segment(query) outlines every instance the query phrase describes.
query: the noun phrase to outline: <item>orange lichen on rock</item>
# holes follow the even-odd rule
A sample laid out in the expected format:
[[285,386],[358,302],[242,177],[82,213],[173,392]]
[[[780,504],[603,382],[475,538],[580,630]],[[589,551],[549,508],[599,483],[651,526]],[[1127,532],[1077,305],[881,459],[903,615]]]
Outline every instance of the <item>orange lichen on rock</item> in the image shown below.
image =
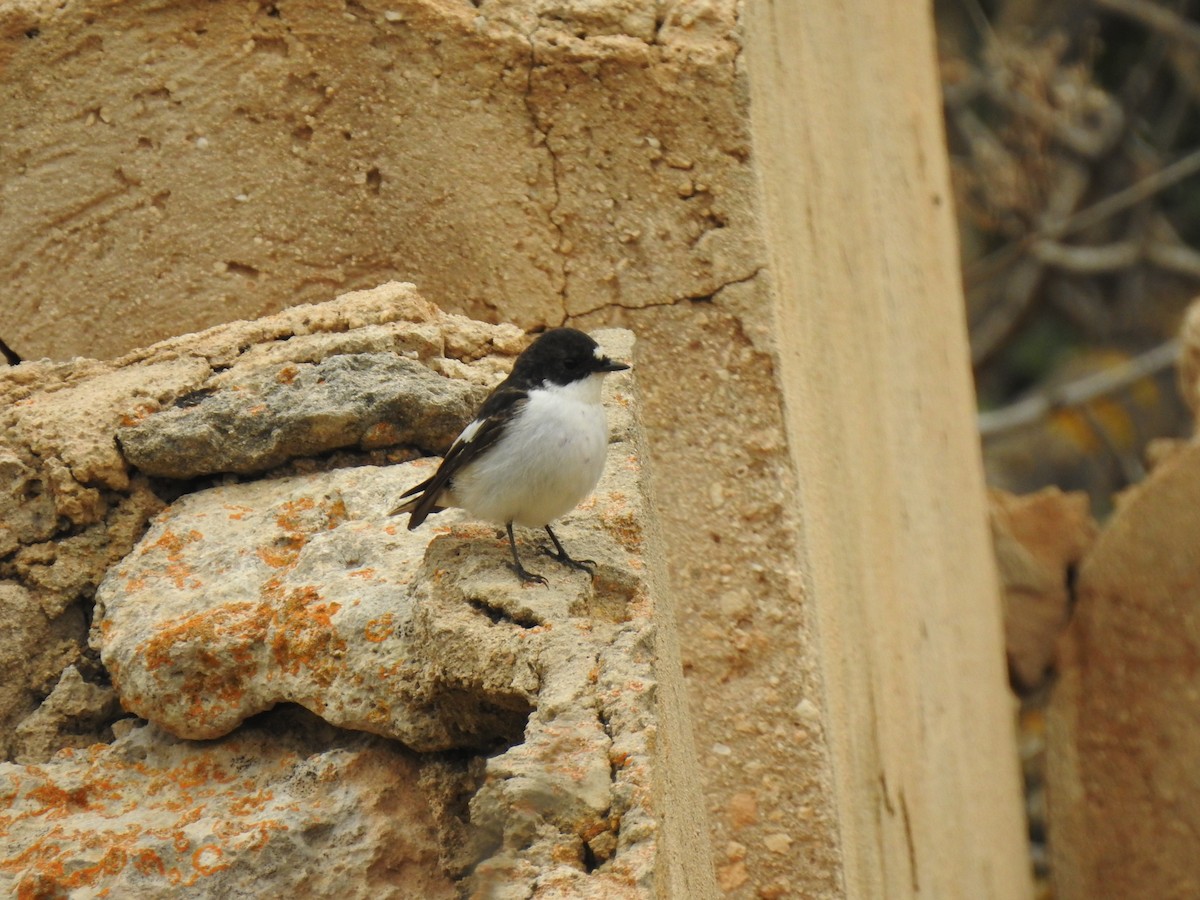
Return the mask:
[[391,422],[381,422],[373,425],[365,432],[361,440],[362,446],[368,449],[392,446],[399,442],[401,431]]
[[147,849],[136,853],[132,859],[132,864],[139,873],[145,876],[157,875],[161,876],[165,874],[166,868],[161,855],[153,850]]
[[332,683],[341,667],[339,656],[346,649],[346,640],[340,636],[331,619],[341,608],[340,603],[325,601],[315,587],[309,586],[287,592],[278,605],[273,606],[274,625],[271,646],[275,661],[279,668],[290,674],[296,674],[301,667],[306,667],[317,684],[326,687]]
[[238,644],[251,646],[260,644],[266,639],[267,629],[271,619],[271,610],[264,603],[244,601],[221,606],[185,616],[181,619],[158,626],[151,638],[139,647],[139,654],[151,669],[168,667],[176,663],[174,653],[181,644],[191,643],[217,645],[224,642],[231,636],[236,638]]
[[364,629],[364,636],[366,640],[375,643],[383,642],[394,633],[394,614],[386,613],[382,616],[368,621]]
[[220,847],[210,844],[206,844],[195,851],[192,855],[191,861],[194,869],[201,875],[211,875],[228,868],[230,863],[221,861],[224,854]]
[[[246,682],[261,670],[253,648],[263,646],[272,623],[273,610],[262,602],[244,601],[194,613],[161,626],[135,650],[142,668],[158,676],[151,684],[162,685],[175,681],[180,670],[186,672],[174,688],[179,703],[186,708],[191,732],[197,736],[216,737],[229,730],[225,722],[228,709],[239,704],[246,692]],[[157,705],[156,697],[125,687],[122,700],[128,708],[140,714],[150,713]],[[231,647],[230,661],[219,661],[209,647]],[[118,686],[121,668],[110,666]]]
[[134,409],[122,415],[119,419],[121,427],[130,427],[142,421],[149,415],[157,411],[157,406],[150,404],[143,403],[137,405]]
[[[135,729],[114,747],[103,745],[93,754],[65,758],[43,766],[6,766],[2,799],[10,814],[0,819],[0,889],[29,900],[64,897],[75,891],[98,897],[157,896],[170,889],[190,888],[212,897],[242,893],[221,878],[233,875],[236,867],[253,875],[254,863],[247,858],[267,851],[274,841],[276,854],[293,852],[294,834],[309,828],[336,830],[352,809],[371,804],[368,794],[380,790],[370,782],[379,766],[397,764],[388,752],[370,748],[336,751],[337,758],[349,762],[366,753],[367,767],[333,766],[347,800],[307,790],[304,775],[317,759],[304,747],[277,746],[261,731],[209,744],[182,744],[151,727]],[[363,878],[369,856],[359,863]],[[247,776],[235,776],[235,769],[245,769]]]
[[255,552],[264,563],[273,568],[282,569],[291,567],[296,561],[307,539],[301,535],[297,534],[271,547],[258,547]]

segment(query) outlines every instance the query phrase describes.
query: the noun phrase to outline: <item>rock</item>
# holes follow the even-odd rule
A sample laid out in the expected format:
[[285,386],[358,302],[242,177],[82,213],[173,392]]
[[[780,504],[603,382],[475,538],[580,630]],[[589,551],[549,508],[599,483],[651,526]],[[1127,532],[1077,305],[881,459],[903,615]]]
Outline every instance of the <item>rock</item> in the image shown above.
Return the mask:
[[[572,553],[598,561],[595,578],[536,557],[539,533],[519,533],[527,563],[550,578],[549,586],[524,586],[511,574],[503,532],[448,511],[414,533],[386,514],[400,493],[438,464],[434,458],[384,467],[362,464],[372,453],[332,455],[318,465],[289,464],[252,483],[154,483],[120,454],[103,484],[80,481],[65,443],[41,459],[20,436],[69,441],[70,433],[41,401],[52,394],[56,411],[86,402],[88,383],[101,378],[92,435],[151,430],[158,415],[203,428],[204,416],[173,414],[175,401],[204,403],[247,383],[270,393],[273,378],[286,371],[353,376],[403,358],[476,393],[497,381],[525,339],[516,329],[445,317],[401,284],[167,342],[115,362],[16,367],[0,385],[15,401],[0,416],[23,410],[25,430],[6,429],[6,463],[21,483],[8,570],[22,581],[2,588],[19,691],[10,718],[20,759],[45,763],[0,768],[0,894],[166,897],[186,886],[198,895],[455,896],[708,896],[713,882],[708,865],[686,863],[684,850],[707,840],[690,768],[691,747],[672,621],[655,580],[662,566],[647,505],[632,375],[608,378],[612,443],[598,492],[557,529]],[[81,634],[93,587],[102,573],[91,636],[114,687],[88,683],[100,671],[74,638],[53,654],[46,623],[73,621]],[[610,355],[632,359],[631,335],[615,331],[596,334]],[[111,696],[154,723],[144,729],[113,719]],[[21,668],[34,644],[49,654],[36,671]],[[115,744],[73,748],[107,736],[110,722]],[[276,402],[269,417],[285,420],[291,410]],[[166,508],[154,489],[177,499]]]
[[745,827],[756,823],[758,819],[758,807],[756,794],[747,792],[739,792],[730,798],[727,811],[731,827],[735,832]]
[[[470,400],[500,379],[527,339],[515,326],[495,326],[443,314],[418,296],[411,285],[391,283],[316,306],[295,307],[279,315],[215,327],[203,333],[174,338],[113,361],[79,359],[69,363],[32,362],[0,369],[0,580],[10,630],[0,637],[0,658],[13,659],[0,700],[0,753],[11,753],[13,729],[53,687],[66,665],[85,667],[82,623],[90,617],[93,593],[108,569],[131,549],[163,502],[145,475],[136,471],[121,453],[117,432],[150,433],[149,421],[169,417],[178,400],[225,397],[255,384],[264,392],[271,377],[335,375],[344,391],[369,390],[369,373],[408,371],[407,383],[427,385],[422,396],[440,406],[421,405],[427,447],[444,440],[463,417]],[[386,422],[340,421],[360,448],[385,447],[403,435]],[[272,428],[292,428],[292,453],[310,452],[324,445],[306,444],[297,432],[296,405],[272,408]],[[385,415],[398,411],[376,393]],[[243,421],[230,419],[239,433],[250,431]],[[304,390],[320,395],[325,386],[312,384]],[[163,490],[176,495],[178,485]]]
[[[432,529],[412,533],[388,513],[404,489],[428,476],[435,460],[382,468],[368,466],[219,487],[186,495],[160,515],[132,554],[112,571],[97,593],[95,641],[125,708],[183,738],[212,739],[228,733],[247,718],[284,701],[299,703],[333,724],[397,738],[418,751],[482,746],[519,737],[537,687],[520,625],[497,628],[487,616],[456,596],[445,603],[422,586],[437,570],[421,565]],[[487,558],[498,569],[494,582],[516,581],[499,560],[500,543],[487,530],[473,529],[492,549]],[[458,537],[453,553],[467,549]]]
[[792,838],[787,833],[779,832],[767,835],[763,840],[763,844],[770,852],[781,855],[788,853],[793,842]]
[[39,701],[49,693],[63,669],[79,658],[85,643],[86,627],[81,610],[75,609],[54,617],[48,616],[31,593],[19,585],[8,581],[0,581],[0,621],[5,624],[0,630],[0,672],[5,673],[0,683],[0,750],[6,758],[13,751],[14,731],[19,722],[36,709]]
[[180,741],[152,726],[131,729],[113,744],[62,753],[39,767],[0,764],[0,801],[6,814],[0,827],[0,894],[15,897],[136,897],[140,900],[176,897],[232,897],[451,898],[459,895],[438,857],[450,855],[442,834],[455,827],[444,811],[436,772],[426,763],[378,739],[347,734],[307,734],[292,727],[278,728],[278,720],[242,730],[224,740],[201,744]]
[[114,495],[106,502],[102,520],[69,535],[26,545],[12,556],[12,571],[34,594],[47,615],[57,617],[74,605],[90,599],[109,567],[127,553],[141,534],[150,517],[164,505],[143,476],[133,476],[124,495]]
[[350,446],[369,447],[422,442],[427,449],[444,451],[470,419],[486,392],[474,385],[442,377],[416,361],[389,354],[363,353],[334,356],[312,363],[285,363],[249,369],[236,380],[225,379],[219,388],[202,391],[117,432],[117,439],[127,461],[147,474],[181,479],[220,472],[251,473],[266,471],[290,459]]
[[1069,580],[1096,536],[1097,527],[1090,514],[1088,496],[1081,492],[1065,494],[1056,488],[1048,488],[1031,495],[1017,496],[996,489],[989,492],[992,535],[1003,590],[1006,649],[1012,678],[1022,690],[1031,690],[1042,682],[1054,662],[1056,641],[1069,619]]
[[1059,672],[1048,710],[1047,759],[1047,799],[1055,896],[1067,900],[1101,897],[1200,897],[1195,835],[1200,832],[1200,787],[1194,761],[1200,757],[1200,690],[1195,676],[1200,656],[1200,446],[1194,444],[1172,455],[1125,495],[1079,569],[1076,610],[1060,644]]
[[[445,414],[423,407],[432,438],[453,428],[449,420],[461,415],[461,405],[497,380],[521,345],[521,332],[513,326],[492,326],[444,314],[420,298],[410,284],[389,283],[369,291],[352,292],[326,304],[294,307],[275,316],[214,327],[202,333],[170,339],[111,362],[83,360],[65,364],[27,363],[0,371],[1,473],[11,476],[0,499],[6,531],[0,531],[0,545],[49,539],[55,530],[55,515],[77,526],[96,523],[104,511],[97,489],[126,490],[131,472],[114,437],[118,431],[142,452],[139,458],[151,467],[159,456],[144,448],[157,427],[144,423],[153,413],[170,409],[160,421],[200,414],[245,432],[249,420],[231,417],[248,413],[256,404],[237,406],[225,392],[239,390],[264,401],[295,395],[285,382],[298,380],[305,392],[329,400],[336,390],[347,401],[352,390],[386,391],[390,375],[404,371],[430,401],[450,404]],[[306,411],[278,401],[270,410],[275,423],[297,435],[297,417]],[[371,421],[353,441],[378,446],[387,442],[387,429],[370,431]],[[468,383],[454,385],[428,371],[456,363],[456,376]],[[445,357],[447,345],[469,349],[475,356]],[[322,376],[333,374],[335,385],[316,385]],[[374,381],[371,373],[379,363],[387,369]],[[293,455],[309,453],[304,438]],[[425,372],[418,372],[412,360],[422,361]]]
[[[2,563],[8,579],[0,580],[0,620],[6,624],[0,631],[0,670],[6,674],[0,686],[0,757],[44,758],[60,746],[78,746],[81,741],[101,739],[110,718],[117,714],[115,707],[103,704],[100,716],[82,715],[82,719],[55,707],[52,690],[64,672],[72,672],[71,666],[84,664],[90,598],[108,567],[132,547],[149,516],[163,505],[139,475],[131,481],[128,495],[108,497],[103,503],[101,520],[56,539],[38,540],[44,533],[41,529],[21,530],[22,538],[36,540],[19,548]],[[17,510],[34,511],[48,498],[51,507],[62,498],[52,487],[46,494],[33,489],[26,504]],[[43,716],[34,710],[49,693],[51,706]],[[55,469],[53,459],[43,463],[42,474]],[[56,519],[52,534],[61,524]]]
[[13,754],[15,760],[24,764],[46,762],[61,748],[81,748],[112,739],[108,726],[120,708],[113,688],[86,683],[75,666],[71,665],[64,669],[55,688],[35,712],[25,718],[15,730]]
[[[618,604],[606,613],[621,619],[627,578],[601,570],[597,582],[560,570],[555,591],[528,591],[507,569],[507,547],[492,529],[473,525],[458,534],[431,537],[432,528],[410,533],[402,520],[386,516],[405,489],[429,476],[437,459],[384,468],[366,467],[225,486],[188,494],[160,516],[134,552],[110,573],[97,595],[95,643],[126,708],[182,737],[209,739],[226,734],[246,718],[284,701],[298,703],[339,726],[373,731],[423,751],[482,746],[519,736],[539,686],[539,654],[558,638],[538,634],[538,627],[591,610],[602,614],[615,590]],[[603,503],[605,497],[622,498],[633,492],[627,445],[632,420],[618,413],[607,477],[586,517],[592,541],[585,555],[607,566],[626,564],[620,541],[629,541],[628,502]],[[606,536],[605,520],[622,525],[615,538]],[[569,520],[562,539],[574,544]],[[208,431],[203,421],[190,420],[195,430]]]
[[[24,454],[19,454],[14,447],[0,445],[0,543],[0,556],[7,556],[23,544],[46,541],[56,532],[58,523],[55,499],[57,492],[47,487],[54,475],[54,470],[48,466],[44,472],[39,472],[33,459]],[[58,469],[62,465],[56,460]]]
[[1186,312],[1180,330],[1180,352],[1177,368],[1177,376],[1180,393],[1191,412],[1194,420],[1200,420],[1200,300],[1194,300]]
[[746,884],[750,876],[745,862],[740,860],[719,867],[717,871],[717,880],[720,887],[725,893],[732,893]]

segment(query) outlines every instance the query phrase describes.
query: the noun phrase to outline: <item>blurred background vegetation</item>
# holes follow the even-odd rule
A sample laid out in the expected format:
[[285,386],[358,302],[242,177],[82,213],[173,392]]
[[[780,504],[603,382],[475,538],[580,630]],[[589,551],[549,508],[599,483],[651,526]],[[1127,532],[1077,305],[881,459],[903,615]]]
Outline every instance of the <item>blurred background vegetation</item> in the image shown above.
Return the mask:
[[1183,311],[1200,289],[1200,5],[1183,0],[939,0],[935,4],[947,135],[961,234],[962,260],[988,482],[1022,494],[1050,484],[1089,492],[1098,518],[1111,510],[1113,494],[1141,478],[1155,438],[1187,436],[1191,420],[1175,386],[1173,342]]
[[[1173,440],[1190,436],[1192,418],[1175,380],[1176,337],[1185,308],[1200,292],[1200,0],[935,0],[944,109],[960,232],[963,274],[987,475],[990,485],[1025,494],[1048,485],[1089,493],[1093,515],[1103,521],[1119,492],[1143,477],[1154,456]],[[1053,822],[1046,822],[1044,708],[1050,683],[1023,695],[1019,731],[1033,866],[1040,900],[1053,897],[1046,840],[1053,841]]]

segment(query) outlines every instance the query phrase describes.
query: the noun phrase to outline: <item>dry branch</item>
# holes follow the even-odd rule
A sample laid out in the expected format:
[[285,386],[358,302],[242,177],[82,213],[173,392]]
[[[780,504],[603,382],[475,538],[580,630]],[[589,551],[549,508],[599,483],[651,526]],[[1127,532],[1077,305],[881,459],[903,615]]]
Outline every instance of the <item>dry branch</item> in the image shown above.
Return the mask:
[[1164,190],[1200,171],[1200,148],[1131,185],[1072,215],[1055,235],[1046,235],[1059,237],[1090,228],[1150,198]]
[[1096,0],[1097,6],[1133,19],[1171,39],[1191,44],[1200,49],[1200,26],[1186,20],[1164,6],[1144,0]]
[[1017,402],[999,409],[980,413],[978,419],[980,435],[984,440],[1037,423],[1056,410],[1083,406],[1093,400],[1116,392],[1155,374],[1174,364],[1179,352],[1179,341],[1172,339],[1118,366],[1059,386],[1047,387]]

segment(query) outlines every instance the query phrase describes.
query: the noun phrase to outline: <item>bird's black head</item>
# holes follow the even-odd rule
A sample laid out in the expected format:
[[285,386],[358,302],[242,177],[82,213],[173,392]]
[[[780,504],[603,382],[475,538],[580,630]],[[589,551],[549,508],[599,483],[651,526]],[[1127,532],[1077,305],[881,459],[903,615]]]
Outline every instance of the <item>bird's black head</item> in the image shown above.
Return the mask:
[[528,385],[549,382],[560,385],[566,385],[594,374],[629,369],[628,365],[610,360],[590,336],[573,328],[555,328],[544,333],[522,352],[516,361],[509,380]]

